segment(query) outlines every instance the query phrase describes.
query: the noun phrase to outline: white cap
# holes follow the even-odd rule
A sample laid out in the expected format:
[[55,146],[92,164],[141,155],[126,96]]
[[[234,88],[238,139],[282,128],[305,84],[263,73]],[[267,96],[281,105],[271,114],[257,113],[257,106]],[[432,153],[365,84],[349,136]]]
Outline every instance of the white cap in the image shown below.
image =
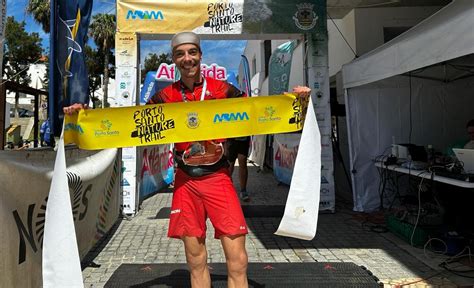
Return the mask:
[[196,45],[201,51],[200,42],[200,37],[196,34],[192,32],[181,32],[176,34],[175,34],[171,40],[171,46],[173,52],[177,46],[184,44],[192,44]]

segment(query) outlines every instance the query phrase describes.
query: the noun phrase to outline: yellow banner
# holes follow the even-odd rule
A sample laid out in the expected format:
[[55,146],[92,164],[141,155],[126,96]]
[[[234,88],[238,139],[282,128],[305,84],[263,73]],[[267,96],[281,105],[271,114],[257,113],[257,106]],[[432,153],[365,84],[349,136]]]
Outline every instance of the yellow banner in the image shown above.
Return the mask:
[[250,135],[282,133],[301,130],[303,122],[302,103],[293,95],[280,95],[273,96],[211,100],[196,102],[187,102],[140,106],[101,109],[95,110],[82,110],[78,113],[71,116],[67,115],[65,119],[64,138],[65,144],[76,143],[81,149],[100,149],[120,147],[152,145],[226,138]]
[[119,32],[152,33],[165,33],[172,34],[183,31],[189,31],[201,26],[209,19],[207,13],[209,2],[206,0],[190,1],[182,0],[168,1],[129,0],[125,1],[118,1],[117,6],[117,27]]

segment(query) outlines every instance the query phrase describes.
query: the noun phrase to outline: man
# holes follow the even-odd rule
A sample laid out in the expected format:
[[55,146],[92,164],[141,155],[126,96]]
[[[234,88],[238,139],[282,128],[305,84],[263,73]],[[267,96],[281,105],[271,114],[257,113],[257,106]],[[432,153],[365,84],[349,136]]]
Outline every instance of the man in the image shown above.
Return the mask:
[[[178,167],[176,173],[168,236],[181,239],[184,243],[187,262],[191,273],[191,283],[193,287],[211,287],[211,282],[207,262],[207,252],[205,244],[206,228],[206,218],[209,217],[215,229],[215,238],[220,239],[226,259],[228,272],[228,287],[248,287],[246,271],[248,259],[245,247],[245,237],[247,233],[247,227],[237,195],[229,174],[228,163],[224,155],[224,139],[187,143],[175,143],[175,158]],[[176,102],[198,101],[239,97],[244,96],[242,92],[230,84],[210,78],[201,76],[201,67],[202,54],[199,36],[191,32],[183,32],[176,35],[171,39],[172,59],[180,73],[181,79],[160,91],[150,99],[149,104]],[[309,97],[310,88],[305,87],[296,87],[293,91],[301,97]]]
[[466,127],[466,131],[468,135],[468,138],[465,138],[459,141],[458,141],[449,147],[448,148],[446,154],[451,157],[454,157],[455,154],[452,149],[454,148],[469,149],[474,149],[474,119],[472,119],[467,122]]
[[42,124],[40,128],[40,142],[41,146],[51,146],[51,135],[49,123],[49,118],[42,123]]
[[[211,282],[207,262],[207,252],[205,244],[206,230],[206,218],[209,217],[215,229],[215,238],[220,240],[225,253],[228,271],[228,287],[248,287],[246,272],[248,259],[245,247],[245,236],[248,232],[246,223],[238,199],[228,172],[228,164],[224,154],[223,139],[188,143],[175,143],[175,159],[178,168],[176,172],[168,235],[173,238],[180,238],[184,243],[187,262],[190,269],[192,287],[211,287]],[[189,32],[175,34],[171,41],[172,59],[181,76],[180,80],[158,92],[149,100],[149,104],[195,101],[239,97],[244,96],[238,89],[228,83],[201,76],[201,65],[202,53],[199,38],[196,34]]]
[[467,135],[468,133],[469,138],[467,142],[464,146],[463,148],[466,149],[474,149],[474,119],[471,119],[466,125]]
[[[228,274],[228,287],[248,287],[246,270],[248,261],[247,253],[245,249],[245,236],[248,232],[247,227],[237,195],[229,174],[228,163],[224,155],[224,138],[211,140],[188,143],[175,143],[175,159],[177,166],[168,233],[168,237],[181,239],[184,244],[187,263],[190,270],[192,287],[211,287],[210,273],[207,264],[207,252],[205,244],[206,228],[206,220],[208,216],[214,227],[216,239],[220,239],[226,259]],[[201,76],[201,66],[202,54],[199,36],[191,32],[183,32],[175,35],[171,41],[172,59],[181,75],[181,79],[160,91],[150,98],[149,104],[211,100],[245,96],[238,89],[228,83]],[[301,97],[309,97],[310,88],[305,87],[296,87],[293,91]],[[84,107],[80,104],[75,104],[63,109],[65,113],[70,114]]]
[[242,137],[227,139],[227,157],[230,164],[229,170],[232,178],[236,159],[238,159],[239,169],[240,196],[242,200],[246,202],[250,201],[249,194],[247,190],[248,171],[247,164],[247,158],[249,153],[250,141],[251,141],[250,136]]

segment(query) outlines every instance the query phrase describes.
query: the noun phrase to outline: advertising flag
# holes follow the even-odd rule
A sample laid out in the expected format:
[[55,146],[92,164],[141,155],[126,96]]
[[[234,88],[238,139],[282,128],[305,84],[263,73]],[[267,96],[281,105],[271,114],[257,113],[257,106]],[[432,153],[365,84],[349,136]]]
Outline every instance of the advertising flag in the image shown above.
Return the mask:
[[62,107],[75,103],[89,103],[88,75],[83,50],[86,41],[92,7],[92,0],[56,0],[56,8],[53,4],[51,13],[54,23],[53,28],[50,35],[54,35],[54,40],[52,44],[51,55],[53,63],[51,72],[54,76],[49,79],[53,79],[49,102],[50,111],[50,115],[53,120],[53,131],[55,135],[59,135],[61,124],[59,120],[59,115]]
[[243,66],[243,76],[241,88],[249,97],[252,96],[251,91],[250,77],[250,72],[249,63],[247,58],[245,55],[241,55],[242,57],[241,61]]

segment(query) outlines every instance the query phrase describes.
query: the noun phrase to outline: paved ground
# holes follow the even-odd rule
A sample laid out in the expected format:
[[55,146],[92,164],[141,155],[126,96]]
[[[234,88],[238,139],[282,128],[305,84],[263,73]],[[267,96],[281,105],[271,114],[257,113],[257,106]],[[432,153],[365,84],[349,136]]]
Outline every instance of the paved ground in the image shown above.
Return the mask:
[[[320,214],[317,235],[313,241],[304,241],[272,235],[279,225],[280,218],[248,218],[249,233],[246,244],[250,262],[351,262],[364,266],[380,279],[385,287],[473,287],[474,279],[457,277],[437,266],[448,257],[411,247],[390,233],[380,233],[372,232],[365,216],[353,213],[348,205],[338,204],[335,214]],[[122,220],[115,226],[115,232],[104,243],[86,257],[98,265],[91,265],[83,270],[85,287],[102,287],[118,267],[123,263],[185,263],[184,250],[180,240],[168,239],[166,235],[168,219],[155,219],[157,212],[163,207],[170,207],[172,193],[159,193],[143,202],[141,211],[131,220]],[[249,186],[252,197],[251,202],[242,205],[284,205],[288,192],[288,187],[278,185],[272,174],[259,172],[250,165]],[[209,252],[209,262],[225,262],[220,242],[213,239],[213,227],[208,223],[207,245]]]

